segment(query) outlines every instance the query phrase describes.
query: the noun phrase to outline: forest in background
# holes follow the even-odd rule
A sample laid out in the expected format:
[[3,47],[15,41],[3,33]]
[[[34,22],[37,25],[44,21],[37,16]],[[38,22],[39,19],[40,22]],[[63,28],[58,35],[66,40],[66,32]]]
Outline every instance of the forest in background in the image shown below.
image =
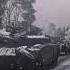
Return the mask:
[[[33,4],[34,2],[35,4],[35,0],[0,0],[0,29],[2,30],[4,27],[7,32],[10,32],[11,35],[17,35],[18,37],[18,34],[23,35],[27,35],[25,34],[30,35],[48,35],[52,37],[56,38],[56,40],[61,42],[64,41],[68,41],[69,43],[70,39],[70,27],[68,26],[58,27],[58,29],[54,23],[49,23],[48,29],[47,27],[46,29],[48,30],[45,30],[47,32],[44,32],[44,30],[35,26],[33,24],[36,19],[35,16],[35,12],[36,12],[38,11],[34,9]],[[47,24],[46,21],[45,23]]]

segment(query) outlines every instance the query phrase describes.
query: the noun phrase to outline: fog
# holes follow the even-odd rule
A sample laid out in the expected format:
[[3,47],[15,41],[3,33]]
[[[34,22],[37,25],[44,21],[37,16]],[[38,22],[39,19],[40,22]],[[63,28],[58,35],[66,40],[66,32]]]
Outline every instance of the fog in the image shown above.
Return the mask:
[[35,14],[36,14],[36,22],[34,24],[43,28],[46,28],[49,23],[54,23],[58,26],[70,25],[70,0],[36,0],[36,2],[34,6],[37,11]]

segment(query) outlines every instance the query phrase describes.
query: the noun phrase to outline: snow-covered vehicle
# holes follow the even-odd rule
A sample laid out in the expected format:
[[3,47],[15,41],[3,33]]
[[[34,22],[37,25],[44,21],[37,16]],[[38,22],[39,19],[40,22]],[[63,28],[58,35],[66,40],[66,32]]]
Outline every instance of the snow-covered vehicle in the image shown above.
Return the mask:
[[0,46],[1,44],[4,48],[4,46],[7,47],[16,47],[28,45],[26,46],[32,46],[36,44],[41,44],[50,43],[50,41],[51,41],[49,37],[41,36],[18,36],[16,37],[12,36],[14,37],[8,36],[1,36],[0,39]]
[[[24,48],[19,48],[16,50],[16,55],[18,55],[19,56],[19,59],[18,59],[19,63],[22,67],[24,67],[25,70],[28,70],[29,68],[32,68],[32,70],[33,70],[33,67],[30,67],[30,65],[31,63],[28,62],[28,63],[27,62],[30,59],[30,62],[34,63],[31,66],[33,65],[35,65],[34,67],[36,67],[37,68],[37,70],[41,70],[42,69],[43,70],[46,67],[50,66],[50,65],[52,66],[57,64],[57,61],[58,61],[58,56],[59,56],[59,46],[55,44],[38,44],[37,46],[35,45],[34,47],[26,48],[24,49]],[[24,66],[28,66],[28,68]],[[26,56],[26,58],[24,56]],[[26,65],[25,63],[27,63]],[[23,60],[23,59],[25,59]],[[24,62],[26,62],[24,63]],[[25,53],[25,54],[24,54]],[[20,60],[21,59],[21,60]]]
[[[9,45],[10,45],[12,44],[10,43],[15,41],[16,43],[14,44],[17,44],[17,47],[14,46],[14,48],[10,48],[10,46],[7,48],[8,47],[1,48],[0,51],[0,61],[1,65],[0,63],[0,68],[5,68],[2,70],[6,69],[4,70],[8,69],[7,70],[9,69],[10,70],[10,67],[12,69],[16,69],[16,68],[20,70],[20,69],[29,70],[41,70],[42,68],[42,70],[49,65],[53,65],[57,63],[58,58],[59,54],[59,46],[56,44],[52,44],[50,41],[50,39],[44,36],[37,36],[39,37],[35,36],[31,37],[33,36],[25,36],[27,37],[14,38],[10,39],[12,38],[6,38],[8,39],[4,38],[8,41],[5,41],[8,43],[9,40]],[[19,46],[21,47],[18,47]]]

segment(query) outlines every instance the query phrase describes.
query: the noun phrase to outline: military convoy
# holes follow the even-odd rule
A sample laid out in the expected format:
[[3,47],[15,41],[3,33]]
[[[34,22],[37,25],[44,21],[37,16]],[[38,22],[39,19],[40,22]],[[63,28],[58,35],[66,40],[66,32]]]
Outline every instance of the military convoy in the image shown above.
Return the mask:
[[54,65],[58,64],[57,63],[60,51],[59,49],[59,45],[58,45],[51,43],[51,41],[49,37],[41,36],[24,36],[26,37],[12,38],[7,37],[2,39],[2,43],[4,44],[5,43],[4,47],[0,48],[0,69],[3,70],[1,69],[5,70],[3,69],[7,70],[5,69],[10,70],[10,69],[14,70],[16,69],[17,70],[42,70],[46,69],[46,67]]

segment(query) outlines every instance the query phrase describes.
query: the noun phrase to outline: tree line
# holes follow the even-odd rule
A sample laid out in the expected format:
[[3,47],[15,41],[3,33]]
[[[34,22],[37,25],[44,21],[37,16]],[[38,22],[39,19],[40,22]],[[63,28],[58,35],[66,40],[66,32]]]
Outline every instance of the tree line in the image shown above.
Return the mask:
[[[0,0],[0,4],[1,2],[0,7],[0,23],[1,27],[0,28],[3,27],[1,28],[6,28],[6,31],[10,32],[12,34],[19,33],[23,32],[23,35],[25,31],[25,34],[29,34],[34,35],[35,34],[36,35],[41,33],[41,29],[35,26],[33,26],[33,23],[36,19],[34,14],[36,11],[33,6],[33,3],[35,3],[35,0]],[[23,18],[19,19],[19,16]],[[22,21],[19,20],[23,19],[22,20]],[[14,10],[15,8],[15,12]],[[15,16],[12,16],[13,15]]]

